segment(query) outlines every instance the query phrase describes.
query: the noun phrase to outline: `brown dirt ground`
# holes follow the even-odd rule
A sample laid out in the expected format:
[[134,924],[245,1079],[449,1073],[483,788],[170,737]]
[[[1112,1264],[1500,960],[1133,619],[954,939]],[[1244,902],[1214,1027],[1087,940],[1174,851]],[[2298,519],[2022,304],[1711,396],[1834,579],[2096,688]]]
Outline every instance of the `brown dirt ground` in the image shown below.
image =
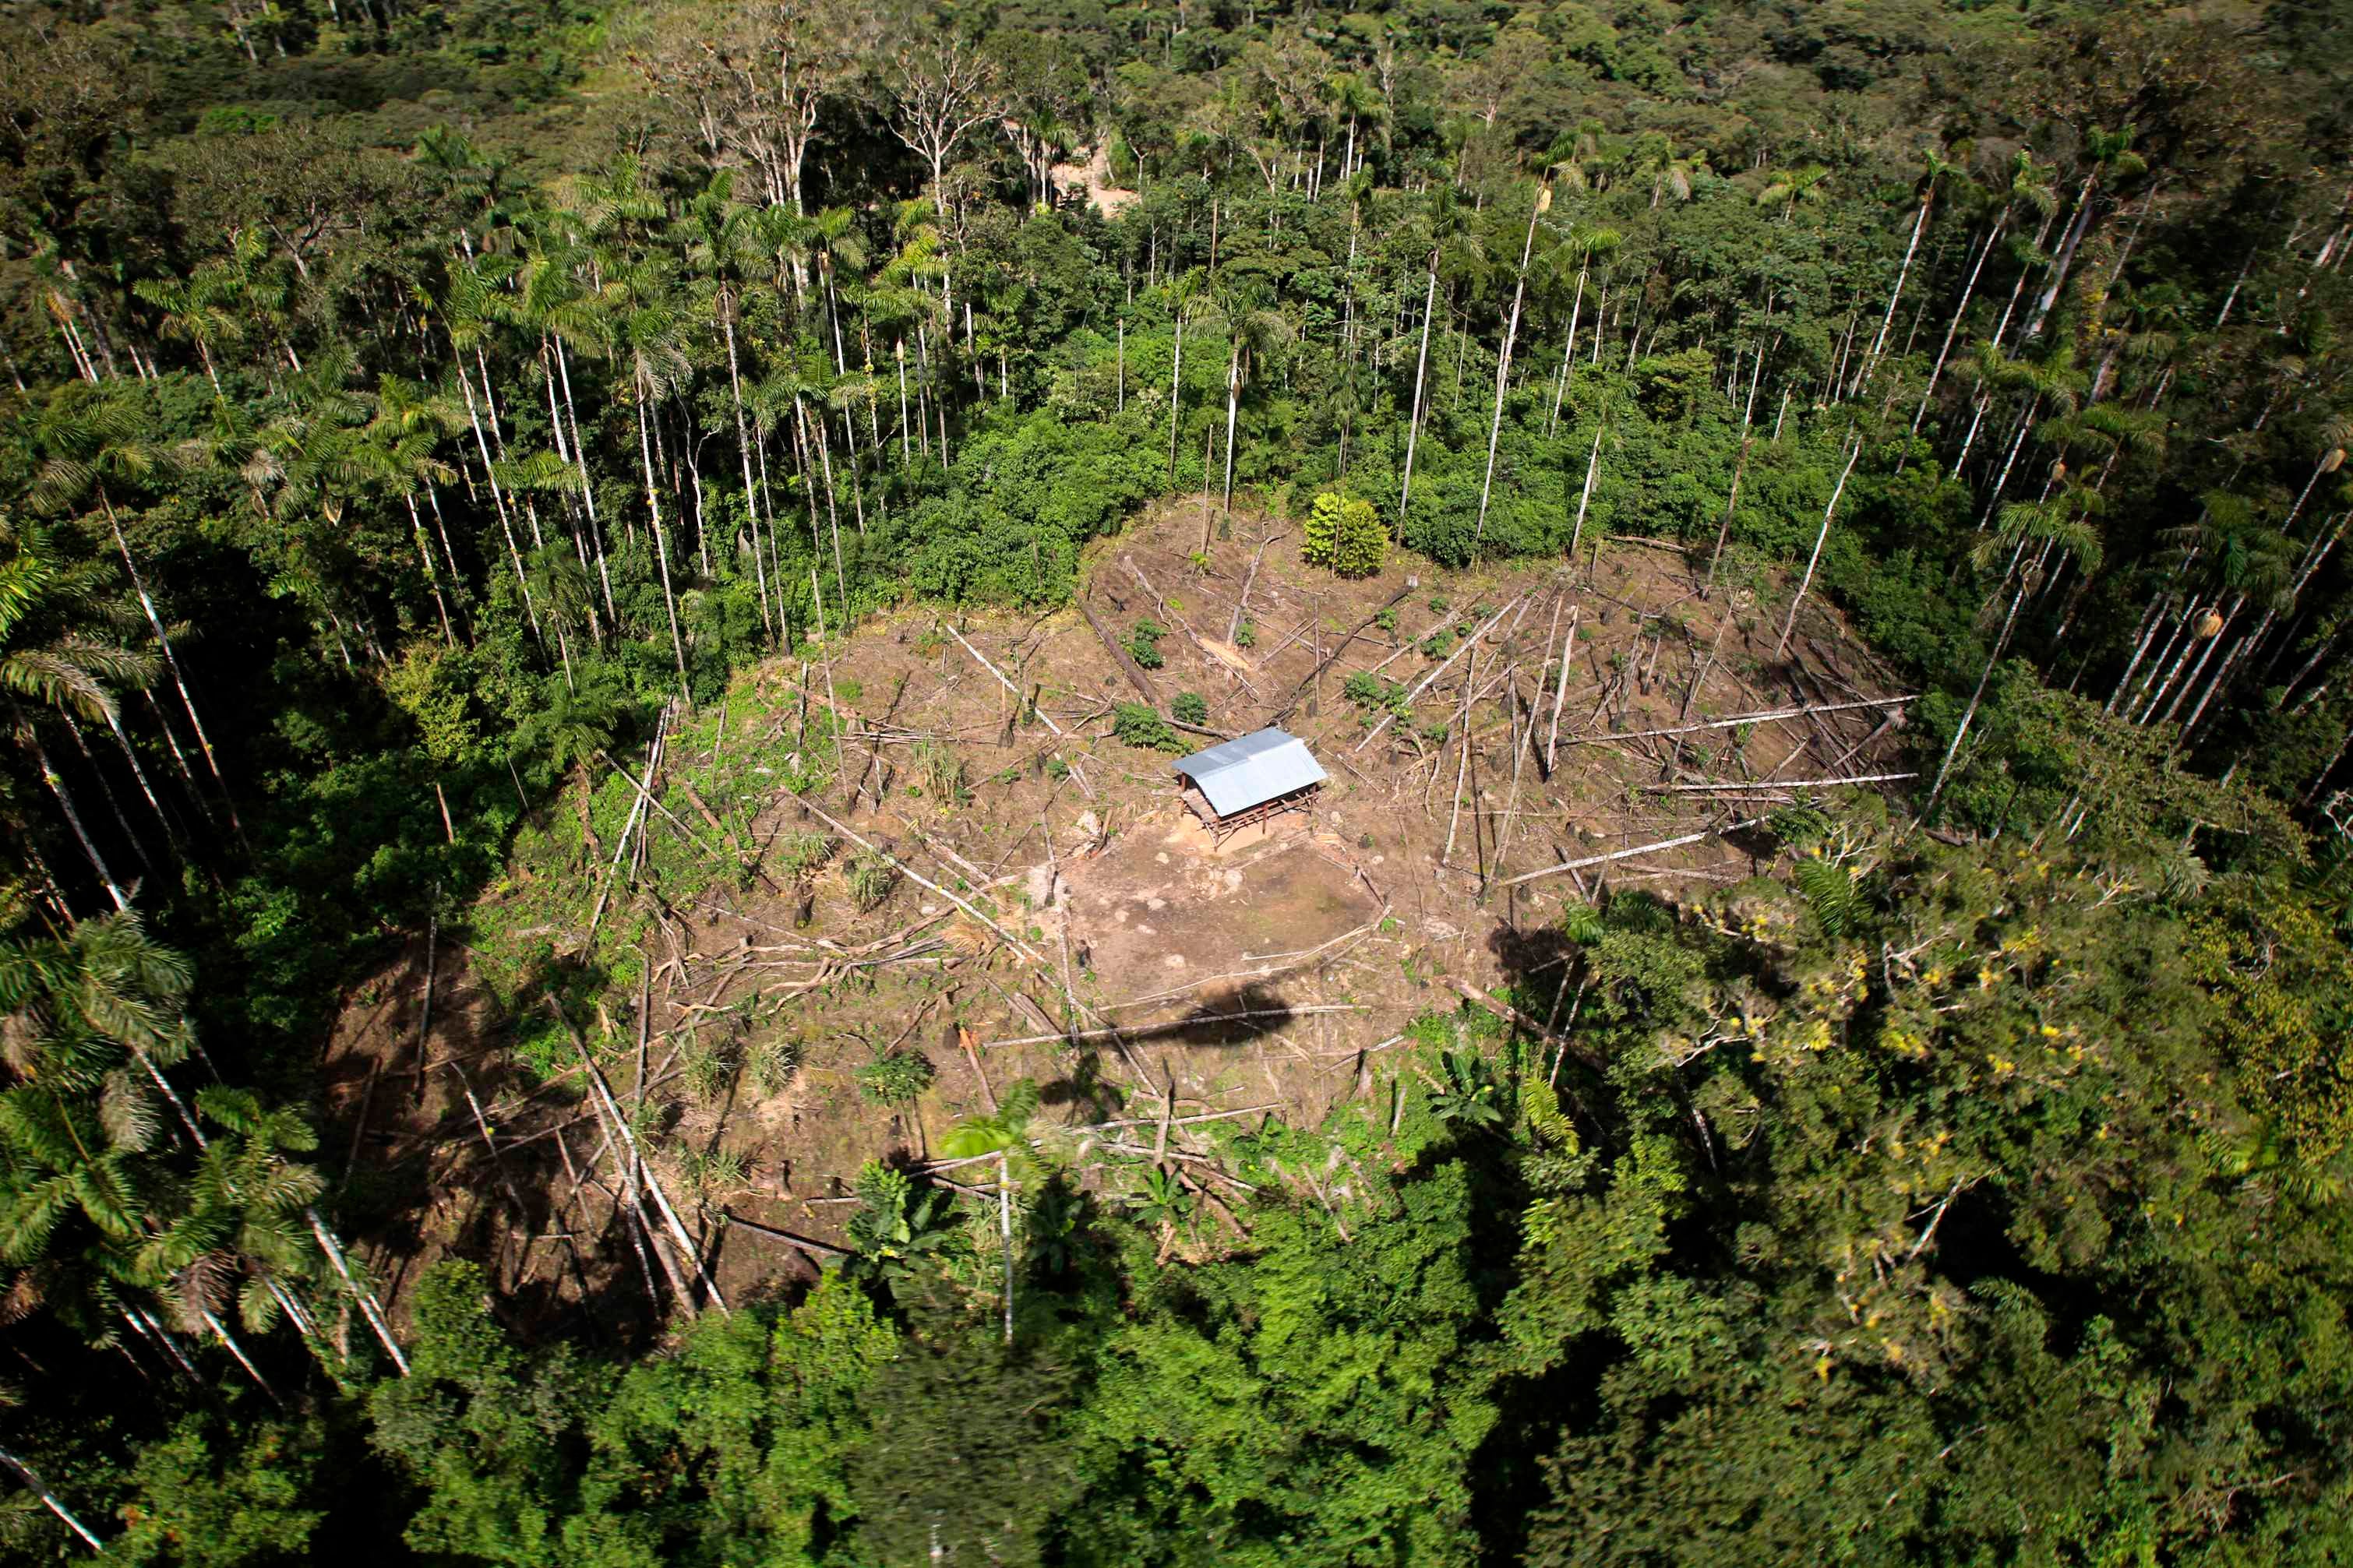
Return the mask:
[[[1894,688],[1826,603],[1809,599],[1785,658],[1774,654],[1788,588],[1700,595],[1681,551],[1610,541],[1588,579],[1556,563],[1504,563],[1451,573],[1398,557],[1377,577],[1345,582],[1299,562],[1296,526],[1242,515],[1206,547],[1200,505],[1167,503],[1091,551],[1085,599],[1113,636],[1146,615],[1169,629],[1155,693],[1198,690],[1222,734],[1284,720],[1333,775],[1314,807],[1215,846],[1177,804],[1166,760],[1110,738],[1112,708],[1138,695],[1080,613],[959,618],[963,634],[1067,733],[1016,722],[1018,700],[917,607],[869,625],[838,647],[831,681],[859,687],[866,731],[814,804],[934,882],[985,890],[1032,961],[912,882],[861,915],[830,871],[798,889],[715,887],[675,905],[642,894],[654,978],[645,1064],[651,1159],[733,1302],[807,1275],[809,1258],[721,1215],[836,1245],[860,1165],[896,1151],[913,1157],[1018,1076],[1041,1084],[1048,1118],[1075,1126],[1125,1117],[1152,1126],[1173,1090],[1177,1116],[1258,1106],[1303,1126],[1373,1086],[1378,1049],[1422,1009],[1454,1004],[1434,974],[1493,989],[1544,967],[1563,901],[1629,886],[1672,899],[1754,874],[1770,846],[1745,834],[1513,885],[1510,876],[1655,841],[1769,809],[1778,790],[1661,792],[1657,787],[1884,772],[1894,741],[1871,707],[1758,722],[1737,747],[1729,730],[1643,740],[1633,733],[1736,714],[1874,700]],[[576,1073],[540,1085],[512,1059],[502,1013],[458,939],[438,942],[429,1068],[418,1079],[423,942],[356,986],[322,1058],[331,1150],[349,1160],[348,1215],[398,1313],[417,1268],[448,1252],[482,1258],[506,1288],[518,1323],[584,1313],[596,1334],[643,1331],[643,1272],[607,1190],[620,1180]],[[1511,611],[1377,739],[1341,688],[1359,669],[1412,682],[1437,667],[1413,645],[1480,612]],[[690,1093],[678,1063],[727,1030],[730,1006],[760,998],[745,1047],[793,1041],[799,1065],[773,1095],[737,1072],[708,1097]],[[777,659],[738,678],[725,746],[749,746],[793,704],[823,698],[824,669]],[[905,1115],[866,1102],[852,1073],[892,1043],[927,1054],[937,1081]],[[802,802],[754,778],[743,786],[769,874],[778,835],[818,828]],[[635,994],[607,995],[604,1068],[617,1098],[636,1098]],[[949,744],[964,763],[970,798],[946,810],[922,787],[916,743]],[[690,1194],[680,1154],[723,1148],[742,1156],[746,1175],[733,1190]],[[1554,769],[1544,767],[1553,655],[1574,610],[1577,632]],[[1247,652],[1227,642],[1251,563]],[[1060,1041],[1067,973],[1087,1037]],[[1405,589],[1395,634],[1358,624]]]

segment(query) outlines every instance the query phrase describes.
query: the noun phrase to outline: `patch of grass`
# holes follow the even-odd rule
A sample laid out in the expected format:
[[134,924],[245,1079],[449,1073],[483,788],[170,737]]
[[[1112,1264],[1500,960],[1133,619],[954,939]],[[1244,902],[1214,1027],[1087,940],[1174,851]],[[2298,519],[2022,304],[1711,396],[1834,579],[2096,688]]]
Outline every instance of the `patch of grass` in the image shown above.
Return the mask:
[[969,799],[965,763],[954,749],[939,742],[920,742],[914,749],[914,765],[924,794],[938,803],[943,810],[950,810]]
[[764,1098],[779,1093],[788,1085],[801,1060],[801,1044],[797,1038],[780,1037],[754,1044],[745,1052],[744,1065],[746,1079],[754,1090]]
[[706,1202],[744,1188],[748,1170],[744,1155],[736,1151],[722,1148],[704,1152],[687,1151],[680,1158],[681,1183],[699,1200]]
[[899,874],[894,866],[880,853],[869,850],[850,857],[844,868],[844,884],[852,900],[861,913],[870,912],[886,900],[898,884]]
[[780,844],[776,853],[780,864],[788,876],[796,879],[805,879],[812,876],[832,859],[838,847],[836,841],[824,834],[810,832],[787,835]]
[[723,1095],[734,1078],[741,1062],[741,1055],[732,1041],[714,1046],[697,1045],[685,1051],[681,1066],[682,1076],[691,1093],[697,1099],[712,1100]]

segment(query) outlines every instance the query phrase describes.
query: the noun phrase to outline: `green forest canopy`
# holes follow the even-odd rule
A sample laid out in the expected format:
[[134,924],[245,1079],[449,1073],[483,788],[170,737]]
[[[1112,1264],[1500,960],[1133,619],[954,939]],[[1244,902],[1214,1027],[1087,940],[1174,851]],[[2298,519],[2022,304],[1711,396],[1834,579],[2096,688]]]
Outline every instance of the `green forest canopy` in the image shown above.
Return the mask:
[[[575,6],[545,0],[95,0],[15,6],[0,23],[0,682],[6,947],[0,956],[3,1531],[27,1557],[251,1563],[355,1552],[508,1563],[2338,1562],[2346,1553],[2353,1004],[2347,626],[2349,23],[2342,5],[1848,4],[871,6],[804,0]],[[1336,1150],[1363,1172],[1340,1206],[1252,1204],[1246,1247],[1169,1268],[1159,1236],[1199,1219],[1175,1186],[1131,1215],[1079,1195],[1045,1156],[1018,1217],[1022,1316],[1001,1343],[993,1278],[945,1190],[877,1169],[860,1187],[862,1254],[800,1299],[702,1322],[638,1353],[510,1336],[482,1278],[453,1263],[417,1284],[405,1347],[345,1258],[311,1079],[318,1034],[358,965],[494,879],[518,821],[599,750],[646,739],[667,700],[715,698],[733,670],[903,602],[1060,605],[1085,545],[1172,490],[1293,515],[1344,496],[1351,560],[1393,544],[1445,567],[1651,537],[1763,594],[1810,577],[1925,695],[1905,736],[1922,785],[1896,820],[1797,811],[1772,824],[1796,870],[1674,905],[1628,893],[1567,917],[1581,1011],[1566,1060],[1477,1007],[1417,1022],[1395,1114],[1231,1136],[1244,1174]]]

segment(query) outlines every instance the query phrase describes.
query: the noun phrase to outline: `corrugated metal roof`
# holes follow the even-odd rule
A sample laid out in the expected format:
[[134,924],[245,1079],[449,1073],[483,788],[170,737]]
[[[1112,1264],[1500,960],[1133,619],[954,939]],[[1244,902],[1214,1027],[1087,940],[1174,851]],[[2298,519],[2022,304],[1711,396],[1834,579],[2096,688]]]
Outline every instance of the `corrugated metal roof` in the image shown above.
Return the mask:
[[1280,729],[1268,728],[1207,749],[1173,764],[1175,773],[1192,779],[1217,814],[1224,817],[1324,780],[1327,775],[1301,740]]

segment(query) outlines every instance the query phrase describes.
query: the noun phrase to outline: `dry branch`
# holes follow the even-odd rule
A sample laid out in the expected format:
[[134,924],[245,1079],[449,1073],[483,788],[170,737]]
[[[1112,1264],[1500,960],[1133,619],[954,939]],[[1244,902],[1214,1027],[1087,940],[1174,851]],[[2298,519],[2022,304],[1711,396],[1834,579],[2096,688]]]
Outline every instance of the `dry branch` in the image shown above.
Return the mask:
[[1394,607],[1419,586],[1419,577],[1409,576],[1404,585],[1385,603],[1369,613],[1336,642],[1331,654],[1318,661],[1309,675],[1272,715],[1272,722],[1282,722],[1332,665],[1339,659],[1366,626],[1370,626],[1383,611]]

